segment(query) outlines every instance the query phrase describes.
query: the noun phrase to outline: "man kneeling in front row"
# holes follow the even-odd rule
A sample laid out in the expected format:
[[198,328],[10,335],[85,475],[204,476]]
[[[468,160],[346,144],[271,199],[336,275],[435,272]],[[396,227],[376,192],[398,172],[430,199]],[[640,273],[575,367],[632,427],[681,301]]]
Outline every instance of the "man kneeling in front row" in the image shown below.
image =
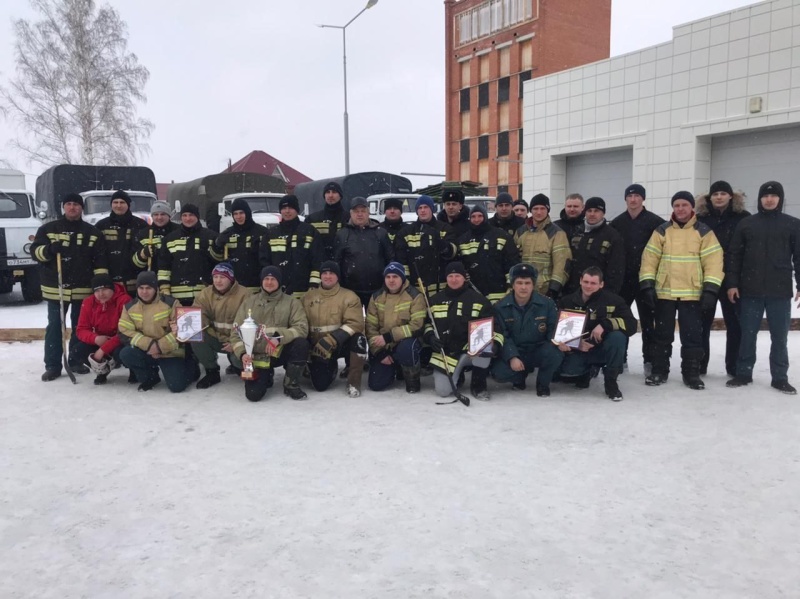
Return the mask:
[[577,388],[588,388],[590,381],[590,367],[604,366],[605,394],[614,401],[621,401],[623,397],[617,382],[618,377],[622,370],[626,350],[629,337],[636,333],[638,324],[625,300],[619,296],[604,289],[603,270],[593,266],[584,270],[579,281],[580,289],[562,298],[558,304],[559,309],[586,312],[587,317],[577,349],[560,342],[559,349],[566,354],[560,370],[562,382],[575,382]]

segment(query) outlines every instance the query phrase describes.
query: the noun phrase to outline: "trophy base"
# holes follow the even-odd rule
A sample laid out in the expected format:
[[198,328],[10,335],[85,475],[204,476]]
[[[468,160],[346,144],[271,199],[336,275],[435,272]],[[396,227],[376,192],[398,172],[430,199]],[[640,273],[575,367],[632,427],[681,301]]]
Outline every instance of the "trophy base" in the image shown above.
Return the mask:
[[247,381],[255,381],[258,377],[258,373],[254,370],[243,370],[240,375],[241,379]]

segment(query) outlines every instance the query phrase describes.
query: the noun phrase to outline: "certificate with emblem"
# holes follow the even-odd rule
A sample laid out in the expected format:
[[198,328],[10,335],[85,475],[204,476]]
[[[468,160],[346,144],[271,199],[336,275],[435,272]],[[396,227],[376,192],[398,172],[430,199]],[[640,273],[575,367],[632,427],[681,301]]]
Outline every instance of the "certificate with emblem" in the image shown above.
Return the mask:
[[484,319],[469,321],[468,328],[469,333],[468,350],[469,355],[474,356],[481,353],[492,343],[494,334],[493,327],[494,321],[492,317]]
[[587,315],[585,312],[573,310],[560,310],[555,334],[552,341],[555,344],[563,343],[572,348],[578,348],[582,337]]
[[202,309],[199,307],[179,307],[176,311],[177,318],[176,322],[177,326],[177,336],[179,341],[183,343],[190,342],[203,342]]

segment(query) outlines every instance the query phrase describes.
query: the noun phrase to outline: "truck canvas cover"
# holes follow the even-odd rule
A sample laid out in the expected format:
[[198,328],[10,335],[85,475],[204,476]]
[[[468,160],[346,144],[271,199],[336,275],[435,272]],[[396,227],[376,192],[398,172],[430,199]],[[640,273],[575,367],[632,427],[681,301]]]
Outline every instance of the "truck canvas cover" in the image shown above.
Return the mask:
[[298,198],[302,210],[307,204],[309,213],[317,211],[323,208],[324,204],[323,189],[329,182],[336,182],[342,187],[344,194],[343,202],[345,209],[349,209],[349,201],[356,197],[362,197],[366,198],[372,195],[387,193],[394,193],[407,194],[412,192],[412,186],[410,180],[405,177],[385,172],[363,172],[344,176],[322,179],[299,184],[294,188],[294,193]]

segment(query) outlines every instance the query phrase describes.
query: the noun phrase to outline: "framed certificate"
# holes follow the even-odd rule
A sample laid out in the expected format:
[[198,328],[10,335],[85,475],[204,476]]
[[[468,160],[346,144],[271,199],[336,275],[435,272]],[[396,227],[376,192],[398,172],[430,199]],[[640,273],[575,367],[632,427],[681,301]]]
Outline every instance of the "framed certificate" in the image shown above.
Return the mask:
[[468,346],[468,354],[472,356],[478,355],[482,352],[492,343],[494,334],[493,327],[494,319],[491,317],[484,319],[469,321],[468,328],[469,335]]
[[585,312],[572,310],[561,310],[558,316],[558,320],[555,334],[552,340],[555,344],[563,343],[572,348],[578,348],[582,337],[587,315]]
[[199,307],[179,307],[176,312],[177,316],[177,337],[180,342],[203,342],[202,309]]

